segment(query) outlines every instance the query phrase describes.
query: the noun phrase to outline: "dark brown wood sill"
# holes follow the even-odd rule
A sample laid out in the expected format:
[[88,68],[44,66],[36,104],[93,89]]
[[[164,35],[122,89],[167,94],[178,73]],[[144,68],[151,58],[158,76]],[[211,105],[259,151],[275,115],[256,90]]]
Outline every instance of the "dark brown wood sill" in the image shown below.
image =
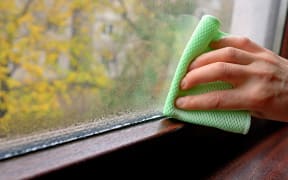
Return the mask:
[[217,179],[221,180],[226,179],[288,179],[288,167],[287,169],[288,161],[288,126],[286,125],[275,132],[270,134],[265,138],[261,140],[246,152],[242,154],[238,157],[223,167],[219,169],[216,173],[211,176],[211,179]]
[[[90,177],[95,178],[101,176],[134,177],[133,173],[144,173],[143,175],[151,175],[156,172],[166,172],[164,175],[175,172],[182,172],[177,175],[180,176],[201,179],[243,179],[275,177],[287,178],[288,170],[285,166],[288,158],[288,124],[253,119],[251,129],[247,135],[236,134],[226,132],[212,128],[193,125],[165,119],[163,120],[152,121],[84,139],[22,156],[0,162],[0,179],[15,179],[42,178],[53,179],[62,177],[71,176],[78,178]],[[120,174],[114,173],[117,169],[128,173]],[[108,168],[111,173],[105,173]]]
[[[48,179],[59,179],[57,178],[72,176],[76,178],[91,178],[96,179],[100,177],[110,178],[111,177],[119,179],[123,178],[127,179],[141,176],[146,177],[153,177],[156,173],[161,175],[161,177],[170,177],[177,174],[177,179],[189,178],[194,179],[255,179],[252,177],[259,177],[258,179],[265,179],[265,176],[287,178],[288,168],[285,168],[285,163],[288,158],[288,124],[263,120],[253,119],[251,128],[248,134],[244,135],[225,132],[217,129],[189,124],[176,124],[172,121],[163,121],[166,127],[167,122],[178,129],[172,133],[164,133],[160,136],[153,138],[149,138],[139,143],[134,143],[130,146],[126,146],[110,153],[106,153],[102,156],[97,156],[81,163],[70,166],[41,176]],[[138,133],[143,130],[137,128]],[[115,141],[121,139],[119,136]],[[129,134],[133,136],[138,135]]]
[[61,145],[14,158],[6,160],[0,162],[0,179],[23,179],[39,177],[46,174],[72,166],[79,163],[84,162],[89,160],[120,149],[145,140],[172,132],[183,127],[183,123],[163,119],[163,120],[152,121],[114,131],[109,132],[84,139]]

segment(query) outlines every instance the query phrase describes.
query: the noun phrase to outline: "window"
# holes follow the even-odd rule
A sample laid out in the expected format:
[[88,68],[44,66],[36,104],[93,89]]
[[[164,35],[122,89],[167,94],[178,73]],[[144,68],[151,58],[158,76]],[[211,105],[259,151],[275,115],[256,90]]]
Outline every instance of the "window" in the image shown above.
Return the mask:
[[[148,1],[134,0],[86,1],[70,0],[54,0],[46,1],[26,0],[0,1],[0,39],[1,43],[0,84],[0,159],[5,159],[17,155],[80,138],[85,137],[119,127],[161,117],[162,104],[165,99],[169,85],[180,55],[197,22],[203,14],[211,14],[217,16],[222,22],[222,30],[236,34],[245,34],[266,47],[274,48],[274,35],[277,30],[276,26],[268,26],[267,22],[273,21],[276,25],[279,18],[276,10],[280,9],[280,1],[265,0],[250,1],[210,0],[206,1],[196,0],[154,0]],[[261,15],[254,17],[253,7],[261,4]],[[253,26],[254,21],[258,22],[261,17],[266,17],[261,26]],[[247,4],[251,4],[251,10],[242,10]],[[248,18],[252,21],[244,27]]]
[[[14,0],[0,3],[1,21],[1,38],[0,95],[1,104],[0,109],[0,159],[7,158],[12,156],[66,141],[70,139],[75,139],[73,132],[86,131],[81,136],[86,136],[90,128],[92,134],[124,124],[131,123],[155,117],[160,117],[163,103],[179,56],[200,17],[206,13],[214,14],[223,20],[223,29],[228,31],[231,19],[227,14],[231,14],[233,1],[176,1],[172,0],[142,1],[119,0],[103,1],[54,0],[48,1],[40,1],[28,0],[22,1]],[[46,139],[56,138],[51,142]],[[67,138],[61,139],[62,135]]]

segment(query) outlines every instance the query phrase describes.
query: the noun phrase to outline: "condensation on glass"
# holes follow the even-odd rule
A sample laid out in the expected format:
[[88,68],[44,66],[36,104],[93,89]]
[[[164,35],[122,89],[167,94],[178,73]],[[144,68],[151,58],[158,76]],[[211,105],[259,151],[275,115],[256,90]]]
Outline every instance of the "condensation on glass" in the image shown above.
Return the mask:
[[[26,152],[29,142],[32,148],[47,138],[54,137],[58,142],[51,141],[49,145],[60,143],[65,140],[65,134],[80,132],[94,134],[86,129],[95,128],[101,132],[108,124],[111,129],[122,123],[128,123],[137,119],[160,116],[171,78],[178,62],[179,57],[195,26],[203,14],[211,14],[217,16],[222,22],[222,30],[229,33],[233,8],[233,1],[227,0],[151,0],[147,1],[135,0],[80,0],[13,0],[0,2],[0,152],[6,152],[10,149],[16,152]],[[72,140],[82,136],[78,133],[68,136]],[[42,147],[48,146],[42,143]]]

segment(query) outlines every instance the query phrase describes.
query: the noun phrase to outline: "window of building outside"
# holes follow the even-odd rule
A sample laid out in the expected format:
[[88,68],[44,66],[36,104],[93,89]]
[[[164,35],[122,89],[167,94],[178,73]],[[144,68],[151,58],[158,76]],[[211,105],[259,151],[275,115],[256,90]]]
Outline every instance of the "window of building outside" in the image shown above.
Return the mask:
[[[210,14],[219,18],[222,23],[221,30],[227,32],[255,37],[256,41],[262,45],[272,47],[266,42],[275,36],[270,34],[270,39],[263,35],[273,30],[265,28],[270,17],[269,10],[271,4],[278,8],[280,3],[270,0],[258,0],[253,3],[249,1],[243,6],[244,2],[228,0],[150,0],[146,1],[136,0],[82,0],[12,0],[10,1],[0,1],[0,131],[0,159],[5,159],[13,156],[108,130],[123,125],[131,124],[147,119],[161,117],[161,112],[175,68],[185,45],[202,15]],[[259,30],[255,31],[253,17],[248,23],[245,19],[255,13],[253,4],[262,4],[261,10],[268,15],[263,17],[263,25],[258,26]],[[236,7],[247,7],[245,10]]]

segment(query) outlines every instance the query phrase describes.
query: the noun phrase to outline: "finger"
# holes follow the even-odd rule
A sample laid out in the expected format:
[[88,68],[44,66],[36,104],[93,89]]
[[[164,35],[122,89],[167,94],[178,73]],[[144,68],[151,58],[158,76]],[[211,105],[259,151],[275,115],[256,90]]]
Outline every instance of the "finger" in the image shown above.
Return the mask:
[[176,107],[181,109],[188,110],[229,110],[227,109],[234,110],[242,110],[247,109],[249,105],[246,103],[248,102],[245,98],[245,96],[241,96],[241,94],[240,90],[234,89],[228,89],[230,90],[215,91],[203,94],[190,96],[186,96],[177,98],[175,103]]
[[228,36],[213,42],[210,45],[210,47],[214,49],[218,49],[228,47],[232,47],[246,51],[251,52],[251,53],[260,52],[264,50],[263,47],[260,46],[254,42],[249,39],[249,38],[237,36]]
[[263,113],[262,112],[254,111],[249,112],[251,113],[251,116],[261,119],[265,119],[265,117]]
[[181,87],[179,87],[183,90],[186,90],[196,85],[203,83],[205,83],[217,81],[223,81],[231,83],[234,86],[246,79],[247,75],[249,74],[247,69],[240,65],[233,64],[229,63],[217,62],[218,63],[213,63],[193,70],[193,71],[188,72],[181,82]]
[[246,65],[252,63],[256,59],[255,55],[249,52],[241,50],[236,48],[231,47],[227,47],[225,48],[219,49],[203,54],[197,58],[196,58],[194,62],[193,61],[189,67],[189,71],[191,71],[193,69],[213,63],[218,62],[224,62],[238,64],[242,65]]

